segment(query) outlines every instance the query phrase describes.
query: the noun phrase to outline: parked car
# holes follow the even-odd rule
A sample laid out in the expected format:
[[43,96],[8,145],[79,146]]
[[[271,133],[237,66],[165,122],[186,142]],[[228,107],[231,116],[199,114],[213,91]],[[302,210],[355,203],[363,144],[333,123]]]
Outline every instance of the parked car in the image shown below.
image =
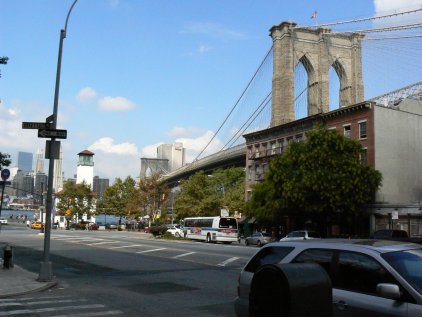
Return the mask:
[[166,225],[168,229],[167,230],[166,232],[168,232],[172,234],[173,236],[178,237],[183,237],[183,229],[181,229],[180,225]]
[[274,241],[270,233],[255,232],[250,236],[245,239],[245,245],[254,245],[261,246],[270,242]]
[[99,228],[99,224],[91,222],[90,224],[89,222],[88,229],[89,230],[98,230]]
[[268,244],[258,251],[246,265],[240,273],[238,281],[237,296],[234,303],[236,315],[240,317],[249,316],[249,302],[251,282],[254,275],[258,268],[265,264],[311,262],[320,264],[330,277],[332,285],[333,317],[357,316],[362,317],[385,316],[395,316],[418,317],[422,316],[422,245],[395,241],[363,239],[311,239],[306,241],[298,241],[276,242]]
[[287,234],[284,238],[280,239],[280,241],[286,241],[303,240],[321,238],[321,236],[315,231],[303,230],[299,230],[297,231],[293,231]]
[[422,244],[422,238],[420,237],[409,237],[407,231],[403,230],[393,229],[382,229],[374,232],[372,236],[372,238],[376,239],[389,240],[400,241],[416,243]]
[[8,224],[8,220],[2,217],[0,219],[0,224]]
[[40,222],[34,222],[31,224],[31,228],[34,229],[40,229],[44,228],[44,223]]

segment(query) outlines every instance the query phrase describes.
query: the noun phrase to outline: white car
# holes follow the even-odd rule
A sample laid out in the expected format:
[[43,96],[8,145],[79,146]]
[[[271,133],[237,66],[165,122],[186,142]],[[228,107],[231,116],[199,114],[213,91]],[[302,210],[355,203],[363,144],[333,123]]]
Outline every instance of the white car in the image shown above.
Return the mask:
[[280,241],[294,241],[299,240],[316,239],[320,239],[321,237],[318,233],[314,231],[304,230],[300,230],[296,231],[293,231],[287,234],[284,238],[280,239]]
[[173,236],[178,237],[183,237],[184,235],[183,231],[180,227],[179,225],[168,225],[168,229],[169,228],[166,232],[170,232]]
[[0,219],[0,224],[8,224],[8,223],[7,219],[6,219],[2,217]]
[[[242,270],[238,279],[237,296],[234,303],[236,315],[240,317],[248,317],[250,309],[249,305],[251,285],[254,274],[262,265],[269,264],[298,263],[317,263],[326,271],[332,282],[332,297],[333,317],[385,317],[389,316],[418,317],[422,316],[422,245],[395,241],[378,240],[328,239],[311,239],[306,241],[302,240],[270,243],[262,247],[251,259]],[[306,304],[305,297],[302,304]]]

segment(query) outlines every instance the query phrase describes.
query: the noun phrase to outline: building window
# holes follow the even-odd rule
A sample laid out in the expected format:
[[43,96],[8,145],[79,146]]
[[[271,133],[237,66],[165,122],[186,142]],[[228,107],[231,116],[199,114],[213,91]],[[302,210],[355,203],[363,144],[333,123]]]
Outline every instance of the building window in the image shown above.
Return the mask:
[[368,149],[364,148],[364,153],[363,151],[360,155],[360,160],[361,164],[366,165],[367,165],[367,150]]
[[343,128],[344,132],[344,136],[350,138],[351,136],[351,126],[349,123],[348,125],[344,125]]
[[259,158],[260,156],[260,146],[259,145],[255,145],[255,158]]
[[287,144],[289,144],[293,142],[293,137],[288,137],[287,140]]
[[275,155],[276,153],[276,142],[272,142],[271,145],[271,155]]
[[252,166],[248,166],[248,179],[249,181],[252,180],[252,173],[253,169],[252,171]]
[[303,135],[301,134],[297,135],[296,134],[295,141],[297,142],[301,142],[303,139]]
[[360,139],[364,139],[367,138],[367,122],[365,121],[361,122],[359,122],[359,137]]
[[268,155],[267,150],[267,143],[263,143],[262,145],[263,149],[263,155],[264,157]]
[[278,142],[279,150],[278,154],[281,154],[283,152],[284,144],[284,139],[279,139]]
[[248,149],[248,159],[252,159],[252,146],[249,146]]

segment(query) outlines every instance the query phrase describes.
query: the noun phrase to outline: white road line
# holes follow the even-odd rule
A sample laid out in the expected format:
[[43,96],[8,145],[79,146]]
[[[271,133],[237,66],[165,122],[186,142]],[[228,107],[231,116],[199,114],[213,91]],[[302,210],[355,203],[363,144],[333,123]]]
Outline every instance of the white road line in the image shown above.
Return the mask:
[[218,264],[216,265],[221,266],[225,266],[230,263],[237,260],[238,259],[240,258],[237,257],[234,257],[230,258],[225,261]]
[[178,258],[190,255],[195,253],[197,252],[190,252],[182,254],[172,257],[174,258]]
[[122,311],[118,310],[114,310],[114,311],[96,312],[87,313],[77,314],[70,314],[62,315],[50,316],[53,317],[91,317],[98,316],[115,315],[119,315],[124,314]]
[[7,316],[16,315],[27,314],[40,313],[58,311],[65,310],[63,311],[72,310],[86,309],[97,308],[104,308],[105,306],[101,304],[94,304],[90,305],[82,305],[55,307],[46,308],[32,309],[11,310],[4,312],[0,312],[0,316]]
[[131,245],[117,246],[108,248],[108,249],[112,249],[127,248],[140,246],[144,246],[141,244],[135,244]]
[[102,241],[104,242],[99,242],[87,244],[85,245],[98,245],[107,244],[120,243],[120,241]]
[[142,251],[135,252],[138,253],[145,253],[158,251],[167,249],[165,248],[157,248],[159,249],[154,249]]
[[29,302],[25,302],[25,304],[30,305],[39,305],[43,304],[58,303],[64,303],[81,302],[86,302],[89,300],[85,299],[66,299],[64,300],[51,300],[39,301]]
[[91,238],[83,237],[60,237],[58,238],[54,238],[54,240],[59,240],[63,241],[70,240],[103,240],[105,239],[90,237]]

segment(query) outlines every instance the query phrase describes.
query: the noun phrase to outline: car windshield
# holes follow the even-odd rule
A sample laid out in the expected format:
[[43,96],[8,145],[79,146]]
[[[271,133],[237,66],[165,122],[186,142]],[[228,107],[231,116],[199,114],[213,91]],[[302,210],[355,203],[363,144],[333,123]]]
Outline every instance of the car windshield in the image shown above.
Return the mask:
[[415,250],[410,250],[395,252],[390,252],[381,255],[399,274],[421,294],[422,294],[422,249],[413,249]]

